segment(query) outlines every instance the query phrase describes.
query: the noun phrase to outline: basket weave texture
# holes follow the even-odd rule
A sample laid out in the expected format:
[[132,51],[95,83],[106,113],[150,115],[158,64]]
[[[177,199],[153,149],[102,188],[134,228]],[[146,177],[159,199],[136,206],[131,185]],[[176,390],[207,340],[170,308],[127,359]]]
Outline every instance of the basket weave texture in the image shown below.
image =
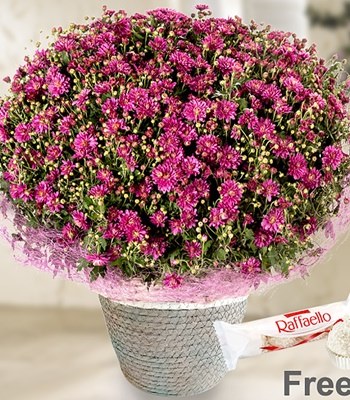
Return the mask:
[[173,396],[185,396],[198,394],[208,390],[215,386],[225,376],[227,369],[213,324],[217,319],[231,323],[238,323],[242,321],[246,308],[246,297],[195,305],[191,303],[164,303],[160,304],[144,303],[124,303],[114,302],[100,295],[100,301],[112,343],[119,360],[121,368],[126,378],[134,385],[141,389],[154,394]]

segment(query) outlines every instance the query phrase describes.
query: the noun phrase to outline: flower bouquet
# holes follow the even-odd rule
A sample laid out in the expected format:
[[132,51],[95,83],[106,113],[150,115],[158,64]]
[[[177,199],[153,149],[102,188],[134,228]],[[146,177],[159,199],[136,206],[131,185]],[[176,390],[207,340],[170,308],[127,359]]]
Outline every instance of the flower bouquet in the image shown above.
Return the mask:
[[248,27],[238,18],[213,18],[204,4],[190,17],[168,9],[159,9],[128,17],[125,12],[105,9],[102,16],[83,25],[73,24],[67,30],[53,29],[54,40],[47,49],[40,49],[19,68],[12,80],[9,96],[0,100],[0,126],[2,214],[13,222],[1,231],[11,241],[19,259],[56,275],[84,283],[99,294],[110,333],[124,373],[137,386],[156,393],[186,395],[206,390],[217,383],[226,371],[212,324],[215,318],[237,323],[243,316],[246,296],[253,290],[303,275],[333,244],[337,233],[346,230],[350,221],[348,180],[350,160],[347,148],[349,133],[347,83],[340,80],[342,65],[334,60],[329,66],[317,57],[315,48],[291,34],[252,24]]

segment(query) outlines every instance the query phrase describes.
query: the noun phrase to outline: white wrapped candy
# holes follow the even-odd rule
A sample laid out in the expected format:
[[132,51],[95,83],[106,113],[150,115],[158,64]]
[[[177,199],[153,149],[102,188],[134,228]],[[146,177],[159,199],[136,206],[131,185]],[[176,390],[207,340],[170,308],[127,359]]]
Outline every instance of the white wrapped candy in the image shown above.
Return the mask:
[[234,325],[221,321],[215,321],[214,325],[218,336],[226,363],[229,370],[235,369],[238,359],[254,356],[271,351],[279,350],[303,344],[326,337],[335,323],[341,320],[350,311],[350,294],[346,301],[338,302],[308,309],[301,310],[263,319],[253,321]]

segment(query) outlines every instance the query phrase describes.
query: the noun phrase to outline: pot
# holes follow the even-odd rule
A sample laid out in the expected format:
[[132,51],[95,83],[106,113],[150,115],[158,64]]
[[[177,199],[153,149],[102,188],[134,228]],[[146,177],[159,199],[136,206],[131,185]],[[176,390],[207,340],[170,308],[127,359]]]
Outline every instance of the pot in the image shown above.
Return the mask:
[[121,368],[126,378],[135,386],[145,391],[160,395],[185,396],[198,394],[208,390],[217,385],[227,372],[226,366],[213,324],[217,319],[231,323],[238,323],[242,321],[246,309],[247,297],[242,297],[202,304],[169,302],[165,303],[115,302],[100,295],[100,301],[111,341],[120,363]]

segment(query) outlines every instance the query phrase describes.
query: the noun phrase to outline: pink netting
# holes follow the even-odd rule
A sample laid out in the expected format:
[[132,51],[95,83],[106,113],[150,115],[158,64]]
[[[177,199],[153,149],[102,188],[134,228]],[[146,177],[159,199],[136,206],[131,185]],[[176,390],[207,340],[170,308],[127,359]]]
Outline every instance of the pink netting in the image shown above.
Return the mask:
[[326,226],[313,237],[315,245],[312,251],[302,257],[287,278],[276,271],[270,274],[244,275],[230,269],[223,268],[211,270],[204,278],[188,278],[184,280],[181,286],[175,289],[158,285],[148,287],[137,278],[129,279],[122,276],[116,269],[108,270],[104,278],[100,277],[91,282],[88,268],[78,271],[76,266],[83,253],[79,246],[67,246],[62,237],[60,232],[43,228],[35,229],[28,226],[24,218],[14,212],[10,202],[2,194],[0,198],[0,210],[3,216],[0,228],[0,233],[12,246],[16,260],[24,265],[29,265],[48,272],[53,276],[71,280],[83,284],[93,291],[113,300],[124,301],[141,301],[152,302],[175,301],[200,303],[239,296],[245,296],[258,289],[264,289],[291,279],[307,275],[311,267],[321,260],[334,245],[338,237],[344,233],[350,227],[350,186],[346,186],[339,201],[339,213],[328,222]]

